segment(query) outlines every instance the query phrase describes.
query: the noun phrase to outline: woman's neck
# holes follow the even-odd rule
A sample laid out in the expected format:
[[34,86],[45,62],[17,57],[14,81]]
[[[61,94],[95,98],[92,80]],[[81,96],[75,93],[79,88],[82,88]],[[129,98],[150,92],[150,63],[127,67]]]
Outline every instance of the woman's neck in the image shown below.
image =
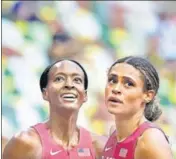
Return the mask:
[[122,142],[124,140],[134,132],[139,126],[140,125],[144,122],[146,121],[146,119],[143,115],[139,114],[136,114],[132,117],[127,119],[121,118],[117,118],[119,117],[115,116],[115,120],[117,133],[117,140],[118,142]]
[[76,125],[78,112],[73,112],[69,114],[70,113],[65,112],[65,114],[61,112],[59,113],[58,113],[55,111],[50,113],[50,118],[48,122],[47,122],[50,132],[51,135],[56,143],[61,145],[66,149],[68,149],[77,145],[79,141],[79,130]]

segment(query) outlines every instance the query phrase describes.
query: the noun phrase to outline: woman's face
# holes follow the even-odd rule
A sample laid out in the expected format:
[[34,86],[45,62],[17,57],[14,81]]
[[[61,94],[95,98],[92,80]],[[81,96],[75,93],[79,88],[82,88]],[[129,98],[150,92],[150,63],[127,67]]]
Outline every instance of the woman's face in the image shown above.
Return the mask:
[[51,69],[48,76],[48,81],[47,88],[46,86],[44,93],[43,91],[43,96],[45,100],[49,101],[50,105],[52,106],[56,106],[56,108],[61,109],[74,110],[78,110],[81,106],[87,99],[87,96],[86,91],[84,87],[84,74],[82,70],[78,65],[73,62],[65,60],[64,60],[55,64]]
[[144,82],[142,73],[131,65],[130,65],[126,63],[117,63],[116,65],[112,67],[108,74],[108,78],[105,90],[105,101],[109,112],[115,115],[121,116],[123,117],[127,116],[131,116],[135,114],[140,111],[144,111],[145,103],[145,101],[150,99],[151,95],[149,92],[144,92]]

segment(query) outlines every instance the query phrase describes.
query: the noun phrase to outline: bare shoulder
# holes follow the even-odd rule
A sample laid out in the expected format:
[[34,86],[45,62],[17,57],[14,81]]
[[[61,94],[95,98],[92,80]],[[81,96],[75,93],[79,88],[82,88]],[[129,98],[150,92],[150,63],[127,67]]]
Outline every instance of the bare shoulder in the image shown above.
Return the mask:
[[96,156],[96,158],[100,158],[100,156],[101,156],[106,143],[108,139],[108,136],[100,135],[93,133],[91,133],[92,140],[92,144],[95,150]]
[[113,124],[110,128],[109,132],[109,136],[111,136],[114,131],[116,130],[116,126],[114,125]]
[[5,147],[8,142],[9,139],[7,137],[3,136],[1,137],[2,147],[2,154],[3,152]]
[[173,159],[173,158],[170,146],[164,135],[161,130],[155,128],[151,128],[147,130],[143,133],[143,134],[138,140],[137,146],[135,152],[135,159],[142,159],[140,158],[147,159],[152,159],[150,158],[157,159]]
[[35,130],[31,128],[27,130],[14,135],[10,141],[9,141],[4,150],[3,157],[3,159],[10,159],[8,158],[18,159],[22,158],[25,159],[36,158],[41,149],[41,145],[39,137],[35,131]]

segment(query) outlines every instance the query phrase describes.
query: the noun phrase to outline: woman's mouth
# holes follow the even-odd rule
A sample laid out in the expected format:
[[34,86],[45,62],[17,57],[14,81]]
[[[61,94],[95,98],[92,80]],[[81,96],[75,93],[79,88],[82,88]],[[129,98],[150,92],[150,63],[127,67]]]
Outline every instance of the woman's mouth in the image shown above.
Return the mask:
[[61,95],[61,98],[65,101],[69,102],[73,102],[77,99],[77,95],[72,93],[65,93]]
[[118,103],[123,104],[122,100],[121,100],[116,97],[111,97],[108,99],[108,103],[109,102],[116,104],[120,104]]

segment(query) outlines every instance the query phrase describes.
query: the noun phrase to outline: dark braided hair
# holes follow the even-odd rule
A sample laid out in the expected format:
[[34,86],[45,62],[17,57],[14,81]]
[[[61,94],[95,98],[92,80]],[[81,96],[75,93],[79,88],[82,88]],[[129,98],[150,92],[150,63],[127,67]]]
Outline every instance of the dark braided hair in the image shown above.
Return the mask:
[[[159,77],[157,72],[153,65],[147,60],[143,58],[139,57],[131,56],[130,56],[123,58],[119,59],[113,63],[109,70],[109,72],[112,68],[114,66],[118,63],[126,63],[131,65],[137,69],[142,73],[144,81],[144,89],[145,91],[150,90],[154,90],[155,92],[155,94],[157,94],[159,87]],[[159,102],[155,96],[149,103],[146,103],[146,106],[144,112],[145,117],[150,121],[154,121],[158,119],[162,113],[162,112],[159,106]]]
[[43,91],[43,89],[47,87],[48,81],[48,75],[52,67],[57,63],[58,63],[62,61],[70,61],[76,64],[80,67],[84,74],[84,87],[86,91],[88,87],[88,78],[87,74],[85,70],[81,64],[74,60],[68,59],[61,59],[54,62],[54,63],[49,65],[43,72],[40,78],[40,88],[42,93]]

